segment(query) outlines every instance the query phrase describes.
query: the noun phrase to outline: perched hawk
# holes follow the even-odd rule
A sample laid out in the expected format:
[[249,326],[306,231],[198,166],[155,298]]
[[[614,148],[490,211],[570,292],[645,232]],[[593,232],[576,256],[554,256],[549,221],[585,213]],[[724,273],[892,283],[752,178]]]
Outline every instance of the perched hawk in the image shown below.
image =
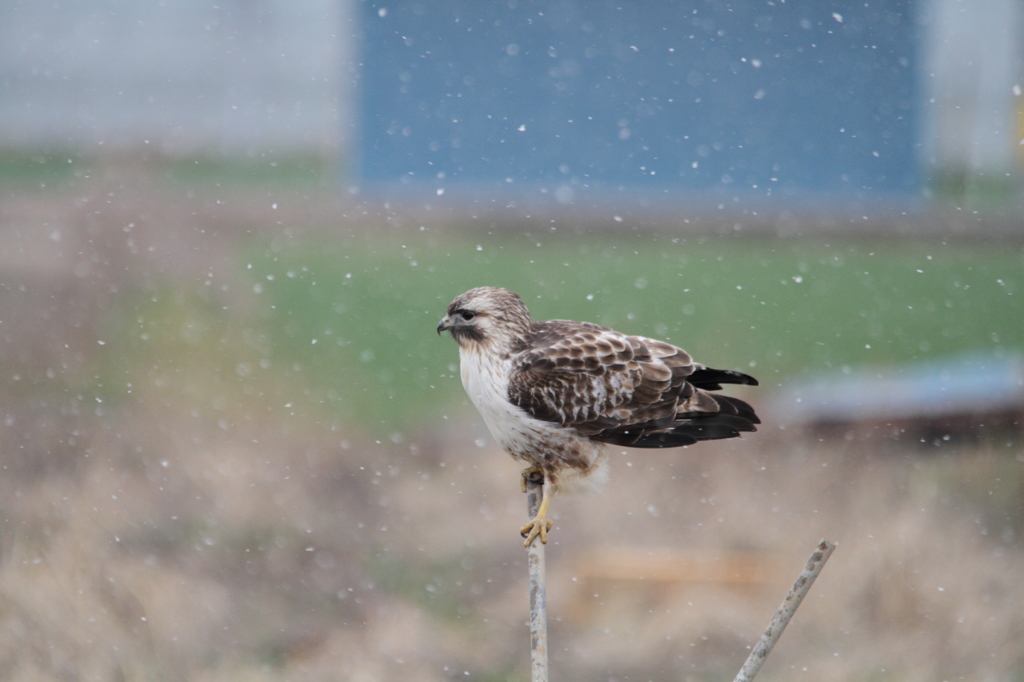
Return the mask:
[[530,464],[522,476],[542,472],[546,483],[537,515],[520,530],[528,546],[538,535],[543,543],[553,523],[546,517],[552,495],[568,489],[602,482],[607,476],[607,444],[643,448],[661,448],[691,445],[699,441],[737,437],[742,432],[752,432],[760,421],[751,406],[739,399],[710,393],[721,389],[721,384],[758,385],[755,379],[741,372],[712,369],[694,362],[684,350],[667,343],[638,336],[630,336],[596,324],[563,320],[535,321],[518,295],[502,288],[480,286],[455,298],[437,327],[438,333],[448,330],[459,344],[462,384],[497,442],[516,459]]

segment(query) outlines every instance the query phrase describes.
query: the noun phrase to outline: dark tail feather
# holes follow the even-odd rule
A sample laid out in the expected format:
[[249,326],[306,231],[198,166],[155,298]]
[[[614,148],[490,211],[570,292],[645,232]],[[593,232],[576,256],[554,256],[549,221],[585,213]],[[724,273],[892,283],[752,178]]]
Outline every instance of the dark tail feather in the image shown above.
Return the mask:
[[711,416],[705,416],[689,419],[671,428],[645,434],[627,445],[640,448],[657,448],[676,447],[693,444],[699,441],[735,438],[743,432],[753,432],[757,429],[752,421],[739,415],[719,414]]
[[[719,411],[714,413],[702,412],[679,413],[643,423],[609,428],[589,436],[595,440],[621,446],[643,448],[670,448],[695,444],[700,441],[735,438],[744,432],[754,432],[761,421],[750,404],[738,398],[709,393],[702,393],[717,403]],[[720,389],[720,383],[758,385],[756,379],[740,372],[702,368],[685,378],[689,383],[704,391]]]
[[[727,396],[717,395],[711,395],[718,404],[720,411],[716,416],[728,416],[733,415],[753,424],[760,424],[761,422],[751,405],[739,399]],[[702,412],[677,413],[676,419],[691,419],[698,422],[703,419],[713,418]]]
[[631,447],[644,448],[671,448],[691,445],[697,443],[698,439],[692,435],[673,430],[652,433],[646,435],[631,443],[625,443],[621,444]]
[[733,384],[758,386],[759,382],[754,378],[741,372],[730,370],[721,370],[704,367],[695,371],[685,379],[698,388],[706,390],[721,390],[721,384]]
[[761,421],[750,404],[742,400],[730,396],[714,395],[714,399],[718,402],[723,412],[733,412],[737,415],[755,424],[760,424]]

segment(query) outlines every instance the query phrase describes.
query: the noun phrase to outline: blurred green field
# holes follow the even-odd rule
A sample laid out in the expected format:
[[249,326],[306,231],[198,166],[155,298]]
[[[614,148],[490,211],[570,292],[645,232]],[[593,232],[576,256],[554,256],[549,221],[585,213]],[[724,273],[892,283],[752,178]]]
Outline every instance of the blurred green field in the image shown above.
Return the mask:
[[993,351],[1024,349],[1024,250],[990,245],[844,242],[758,241],[705,238],[675,239],[663,235],[562,237],[493,237],[405,235],[374,242],[363,236],[333,243],[262,244],[241,257],[255,295],[262,361],[304,377],[308,397],[342,420],[377,428],[397,428],[431,419],[465,401],[457,375],[457,349],[450,339],[436,337],[434,329],[448,302],[463,290],[486,283],[519,291],[536,317],[582,319],[678,343],[707,364],[750,371],[767,386],[780,385],[795,376],[857,366],[884,365],[970,350]]
[[301,188],[308,191],[324,190],[337,180],[338,163],[330,158],[308,155],[268,155],[264,153],[247,160],[227,160],[216,156],[175,158],[159,157],[152,162],[160,175],[177,186],[202,188],[231,187],[271,187],[278,189]]
[[50,149],[21,152],[0,149],[0,189],[18,191],[33,189],[66,187],[77,181],[112,173],[124,173],[138,177],[144,176],[171,188],[184,188],[209,192],[220,188],[263,189],[300,189],[311,193],[331,188],[338,180],[340,166],[333,158],[308,154],[255,154],[250,158],[226,159],[218,155],[173,156],[155,152],[144,156],[94,157],[73,149]]
[[7,150],[0,152],[0,182],[5,188],[30,186],[45,187],[65,182],[74,177],[75,173],[82,167],[81,155],[71,151],[21,152]]

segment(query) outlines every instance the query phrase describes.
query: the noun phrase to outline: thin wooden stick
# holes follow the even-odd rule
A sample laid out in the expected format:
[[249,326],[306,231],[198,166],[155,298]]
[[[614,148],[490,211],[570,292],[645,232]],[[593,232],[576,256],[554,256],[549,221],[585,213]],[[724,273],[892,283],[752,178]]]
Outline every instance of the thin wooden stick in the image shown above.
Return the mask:
[[[546,605],[545,545],[536,537],[528,549],[528,557],[530,600],[531,668],[531,682],[548,682],[548,659]],[[544,480],[542,474],[527,477],[527,502],[529,517],[534,518],[537,513],[542,499]]]
[[815,580],[835,548],[835,544],[823,538],[812,554],[806,565],[737,675],[733,682],[750,682],[757,674]]

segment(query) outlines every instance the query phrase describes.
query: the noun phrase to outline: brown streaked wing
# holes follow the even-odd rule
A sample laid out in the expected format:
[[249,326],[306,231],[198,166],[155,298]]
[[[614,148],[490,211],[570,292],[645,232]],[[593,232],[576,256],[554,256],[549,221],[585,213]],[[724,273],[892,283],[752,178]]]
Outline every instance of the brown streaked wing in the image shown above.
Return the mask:
[[633,424],[646,425],[674,419],[679,396],[689,397],[692,387],[684,380],[693,370],[692,359],[684,351],[664,342],[629,336],[595,324],[555,320],[538,324],[530,347],[522,352],[510,379],[509,400],[539,419],[573,427],[589,435]]

